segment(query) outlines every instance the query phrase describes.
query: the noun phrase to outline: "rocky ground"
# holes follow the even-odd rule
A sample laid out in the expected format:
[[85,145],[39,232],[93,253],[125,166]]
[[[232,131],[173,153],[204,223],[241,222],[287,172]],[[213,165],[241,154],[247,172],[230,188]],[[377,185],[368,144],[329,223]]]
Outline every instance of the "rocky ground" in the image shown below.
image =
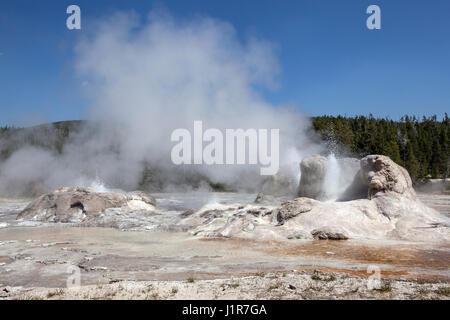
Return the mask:
[[51,289],[47,288],[3,288],[0,297],[4,299],[36,300],[45,299],[143,299],[157,300],[162,299],[170,300],[175,299],[197,300],[202,299],[229,299],[233,300],[260,299],[293,299],[297,300],[322,299],[403,299],[411,300],[418,299],[450,299],[450,286],[446,283],[420,279],[415,281],[381,279],[381,281],[373,287],[371,281],[365,278],[350,276],[345,273],[333,273],[316,270],[312,272],[305,271],[268,273],[260,273],[250,276],[208,280],[197,280],[191,277],[183,281],[119,281],[114,283],[93,285],[80,287]]
[[[14,217],[28,202],[21,200],[4,200],[2,205],[10,214],[2,216],[2,221],[9,226],[0,228],[0,299],[448,299],[450,283],[450,249],[448,244],[434,245],[401,241],[348,240],[342,241],[293,239],[281,241],[266,241],[245,239],[209,238],[194,237],[186,232],[162,231],[122,231],[110,228],[80,227],[58,224],[30,224],[13,222]],[[435,194],[419,194],[421,200],[431,205],[435,202],[442,211],[448,210],[447,202],[450,196],[440,195],[437,203]],[[73,267],[80,268],[80,288],[66,288]],[[373,289],[367,287],[368,282],[378,269],[382,280],[380,287]]]
[[[448,299],[450,284],[450,273],[448,267],[450,259],[450,248],[444,245],[436,246],[405,242],[306,240],[262,241],[244,239],[198,238],[182,232],[152,232],[120,231],[108,228],[84,228],[53,226],[49,227],[7,228],[0,231],[0,298],[5,299],[323,299]],[[372,277],[379,275],[382,280],[378,289],[370,289],[366,286]],[[72,281],[78,271],[80,288],[67,288],[76,283]]]
[[[0,298],[7,299],[448,299],[450,287],[450,244],[449,195],[416,195],[407,171],[384,156],[373,155],[362,159],[350,186],[344,190],[345,201],[339,202],[301,197],[288,201],[273,197],[235,193],[200,193],[176,195],[161,194],[154,198],[142,193],[101,193],[85,188],[62,188],[31,201],[24,199],[0,199]],[[302,175],[302,180],[312,176],[299,185],[305,190],[317,192],[308,196],[319,198],[324,194],[314,186],[319,171],[327,181],[325,166],[310,165]],[[317,164],[317,157],[312,157],[312,164]]]

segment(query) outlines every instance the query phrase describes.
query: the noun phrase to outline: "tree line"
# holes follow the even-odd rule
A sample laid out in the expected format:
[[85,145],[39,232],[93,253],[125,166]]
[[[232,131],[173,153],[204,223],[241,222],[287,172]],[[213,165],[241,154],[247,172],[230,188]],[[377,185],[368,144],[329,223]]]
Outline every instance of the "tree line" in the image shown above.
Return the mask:
[[447,112],[443,118],[438,120],[436,116],[418,118],[405,115],[398,121],[394,121],[388,118],[376,118],[371,115],[367,117],[363,116],[350,117],[336,116],[321,116],[313,118],[313,127],[328,144],[331,149],[335,148],[339,152],[349,156],[355,156],[362,157],[369,154],[378,154],[387,155],[398,164],[406,168],[415,182],[435,178],[445,178],[449,176],[450,158],[450,147],[449,143],[450,123]]
[[[393,161],[406,168],[415,182],[433,178],[445,178],[449,176],[450,166],[450,147],[449,143],[450,127],[450,121],[447,114],[440,120],[435,116],[418,118],[414,116],[403,116],[398,122],[387,118],[376,118],[371,115],[350,117],[336,116],[320,116],[312,118],[312,126],[321,139],[327,143],[329,149],[340,155],[347,156],[361,157],[371,154],[381,154],[389,156]],[[30,145],[60,153],[72,134],[81,130],[88,130],[89,126],[82,126],[87,121],[66,121],[29,128],[0,127],[0,161],[4,161],[15,151],[26,145]]]

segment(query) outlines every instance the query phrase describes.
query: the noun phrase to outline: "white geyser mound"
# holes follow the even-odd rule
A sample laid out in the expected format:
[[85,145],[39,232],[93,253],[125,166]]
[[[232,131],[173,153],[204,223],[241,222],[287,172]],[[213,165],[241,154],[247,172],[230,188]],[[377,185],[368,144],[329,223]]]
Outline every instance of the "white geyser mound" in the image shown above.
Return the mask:
[[[256,207],[246,208],[237,212],[214,212],[213,219],[201,211],[186,219],[200,224],[194,231],[195,235],[210,236],[239,237],[261,239],[307,239],[311,238],[341,240],[352,238],[359,239],[395,239],[430,242],[450,242],[449,219],[433,209],[427,207],[417,199],[409,174],[404,168],[396,164],[388,157],[380,155],[370,155],[360,160],[360,170],[354,175],[353,182],[339,197],[347,197],[351,201],[321,201],[306,197],[300,197],[282,204],[279,208]],[[322,165],[325,158],[320,156],[312,156],[301,167],[309,170],[314,167],[320,173],[324,172]],[[309,179],[300,186],[311,186]],[[317,166],[311,165],[315,161]]]

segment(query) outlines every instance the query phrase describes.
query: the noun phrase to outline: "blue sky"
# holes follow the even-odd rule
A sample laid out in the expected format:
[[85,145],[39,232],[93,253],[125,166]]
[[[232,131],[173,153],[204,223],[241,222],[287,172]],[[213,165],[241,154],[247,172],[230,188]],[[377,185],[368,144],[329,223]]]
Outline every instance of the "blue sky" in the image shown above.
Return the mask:
[[[185,18],[201,15],[224,20],[233,24],[242,40],[251,34],[276,43],[282,70],[279,90],[260,92],[273,104],[291,103],[309,115],[333,114],[352,115],[373,115],[398,119],[402,114],[419,115],[442,115],[450,110],[450,0],[421,1],[405,0],[386,1],[374,0],[294,0],[290,1],[246,0],[176,0],[169,1],[119,0],[61,0],[49,1],[1,0],[0,5],[0,124],[28,125],[45,122],[83,118],[83,111],[89,102],[80,93],[80,83],[73,73],[73,47],[82,32],[88,32],[94,21],[116,10],[134,10],[145,15],[154,7],[166,7],[173,16]],[[65,28],[66,9],[69,4],[78,4],[82,11],[82,31],[70,31]],[[371,30],[366,29],[366,8],[371,4],[380,5],[382,14],[382,30]]]

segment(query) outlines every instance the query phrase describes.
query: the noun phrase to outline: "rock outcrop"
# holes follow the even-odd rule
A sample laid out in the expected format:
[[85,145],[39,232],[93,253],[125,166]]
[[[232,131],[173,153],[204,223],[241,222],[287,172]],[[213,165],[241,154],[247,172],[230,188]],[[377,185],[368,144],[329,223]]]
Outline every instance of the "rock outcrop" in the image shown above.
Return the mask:
[[256,197],[254,202],[256,203],[260,203],[262,202],[264,198],[264,194],[261,192],[259,192]]
[[313,207],[318,201],[308,198],[297,198],[287,202],[283,204],[281,208],[276,211],[276,219],[281,226],[286,221],[290,219],[295,217],[300,214],[311,211]]
[[[353,201],[325,202],[305,197],[300,197],[284,203],[279,207],[257,207],[236,209],[227,207],[216,208],[213,216],[205,214],[206,208],[200,210],[184,221],[193,226],[193,235],[209,236],[240,237],[258,239],[308,239],[313,237],[317,239],[342,240],[350,238],[367,239],[395,239],[434,242],[450,241],[450,220],[433,209],[427,207],[416,198],[410,177],[406,170],[393,162],[388,156],[371,155],[360,160],[360,169],[355,176],[353,186],[357,185],[358,193],[352,193]],[[316,195],[320,190],[309,177],[322,178],[323,158],[315,157],[303,162],[303,167],[313,171],[303,185],[309,185]]]
[[322,196],[324,180],[326,172],[327,166],[327,158],[319,155],[313,155],[303,159],[300,165],[301,173],[301,177],[299,186],[298,191],[298,196],[302,197],[306,197],[314,199],[318,199]]
[[143,192],[122,193],[96,192],[92,188],[80,187],[63,187],[51,193],[43,195],[33,201],[18,215],[17,219],[21,219],[50,222],[80,222],[89,217],[99,215],[111,208],[120,208],[126,210],[145,210],[150,211],[155,209],[156,203],[154,199]]
[[379,155],[369,155],[361,160],[361,172],[364,179],[366,179],[368,186],[368,197],[371,199],[381,193],[393,192],[413,200],[416,198],[414,190],[412,186],[412,181],[406,169],[398,165],[389,158],[390,157]]
[[348,238],[346,231],[336,227],[330,227],[326,226],[328,227],[324,227],[316,229],[311,231],[311,233],[315,239],[324,240],[347,240]]
[[346,201],[366,198],[370,199],[390,193],[394,193],[412,200],[416,200],[416,195],[412,185],[412,181],[406,169],[398,165],[387,156],[377,155],[370,155],[360,160],[360,169],[354,178],[352,183],[340,197],[338,201]]

